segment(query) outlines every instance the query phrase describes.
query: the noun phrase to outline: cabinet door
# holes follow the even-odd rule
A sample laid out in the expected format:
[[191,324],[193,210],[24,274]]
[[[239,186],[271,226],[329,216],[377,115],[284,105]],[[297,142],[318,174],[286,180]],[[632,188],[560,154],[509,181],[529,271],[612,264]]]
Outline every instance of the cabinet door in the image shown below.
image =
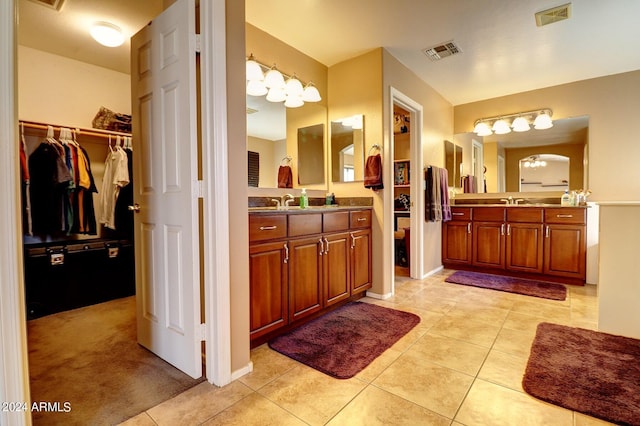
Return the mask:
[[505,237],[504,239],[505,224],[498,222],[473,222],[473,240],[472,261],[473,265],[485,267],[500,268],[504,268],[505,264],[504,255],[504,251]]
[[528,272],[542,273],[543,269],[543,224],[513,223],[507,223],[506,252],[506,268],[510,270]]
[[249,246],[250,294],[250,335],[252,339],[265,334],[287,324],[288,320],[288,288],[287,249],[286,242],[276,242],[272,243],[256,244]]
[[290,322],[314,313],[320,310],[322,306],[323,293],[322,288],[322,264],[324,243],[321,236],[319,236],[290,241],[289,246],[290,257],[289,262],[289,316]]
[[351,269],[349,264],[350,256],[350,247],[351,241],[349,233],[340,233],[336,234],[325,235],[324,239],[323,268],[323,273],[325,293],[324,299],[325,307],[350,297],[350,279]]
[[472,245],[471,230],[471,222],[462,222],[453,221],[444,223],[443,227],[442,250],[443,262],[461,264],[471,264],[471,249]]
[[545,227],[544,258],[544,274],[577,278],[583,281],[586,277],[586,227],[583,225],[571,225],[549,224]]
[[359,293],[372,287],[372,275],[371,239],[371,229],[366,230],[356,231],[350,233],[351,241],[351,285],[351,294]]

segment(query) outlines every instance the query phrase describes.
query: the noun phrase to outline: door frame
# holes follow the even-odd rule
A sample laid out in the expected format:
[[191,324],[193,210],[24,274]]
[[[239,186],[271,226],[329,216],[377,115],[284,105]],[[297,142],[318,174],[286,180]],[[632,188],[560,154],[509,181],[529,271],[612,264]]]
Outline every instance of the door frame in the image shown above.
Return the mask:
[[[228,235],[227,157],[226,108],[226,37],[224,0],[201,3],[201,19],[203,36],[202,55],[204,66],[202,70],[204,175],[214,185],[204,185],[204,256],[206,264],[204,283],[206,322],[212,326],[207,327],[205,339],[207,343],[207,376],[212,383],[221,386],[231,382],[230,337],[230,317]],[[0,176],[10,190],[0,192],[1,204],[14,207],[0,210],[0,234],[15,244],[0,245],[0,340],[3,350],[0,354],[0,368],[5,374],[0,386],[0,400],[30,403],[24,284],[22,265],[19,192],[17,134],[17,1],[5,0],[0,3],[0,57],[5,58],[0,63]],[[0,412],[0,424],[30,424],[30,414],[27,410],[12,413]]]
[[[0,261],[3,265],[0,269],[0,344],[3,349],[0,353],[0,368],[4,373],[4,379],[0,384],[0,401],[24,402],[30,405],[30,397],[23,269],[22,242],[19,183],[17,132],[17,42],[17,2],[13,0],[0,1],[0,55],[3,59],[0,63],[0,178],[8,187],[8,191],[0,191],[1,205],[9,207],[0,209],[0,234],[9,244],[0,245]],[[10,425],[30,424],[31,417],[29,410],[9,412],[0,411],[0,424]]]
[[[410,277],[416,279],[424,278],[424,248],[422,243],[424,231],[424,222],[421,218],[420,212],[424,212],[424,198],[421,194],[423,189],[423,178],[422,173],[424,166],[422,150],[423,106],[390,85],[388,128],[389,147],[386,153],[387,163],[387,174],[390,184],[393,182],[394,169],[393,156],[395,145],[393,129],[394,121],[393,111],[394,105],[398,105],[410,113],[410,152],[411,170],[413,170],[413,177],[410,183],[410,197],[412,201],[410,212],[411,235],[410,240]],[[385,219],[385,225],[389,251],[388,261],[393,262],[394,226],[394,208],[393,201],[394,193],[392,185],[385,200]],[[390,273],[389,281],[392,285],[392,293],[394,293],[395,269],[393,265],[388,269]]]

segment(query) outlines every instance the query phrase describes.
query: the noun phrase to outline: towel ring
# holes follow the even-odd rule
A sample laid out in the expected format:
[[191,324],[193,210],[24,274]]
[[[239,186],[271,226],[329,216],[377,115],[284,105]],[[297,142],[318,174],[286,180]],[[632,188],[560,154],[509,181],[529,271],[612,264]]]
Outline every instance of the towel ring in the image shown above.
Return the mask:
[[288,155],[284,157],[283,157],[281,161],[280,165],[289,165],[292,159],[292,157]]
[[380,150],[380,146],[377,144],[373,144],[369,150],[368,153],[369,156],[374,149]]

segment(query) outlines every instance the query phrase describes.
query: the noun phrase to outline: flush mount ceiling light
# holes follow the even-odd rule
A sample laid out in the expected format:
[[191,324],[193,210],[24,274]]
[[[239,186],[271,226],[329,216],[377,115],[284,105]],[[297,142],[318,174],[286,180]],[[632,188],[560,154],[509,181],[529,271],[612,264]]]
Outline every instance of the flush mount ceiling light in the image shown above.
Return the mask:
[[[480,136],[488,136],[494,133],[499,134],[506,134],[511,132],[511,130],[518,132],[524,132],[530,130],[530,124],[533,123],[534,128],[538,130],[547,129],[553,127],[553,122],[551,119],[552,113],[551,109],[545,108],[536,110],[485,118],[480,119],[475,121],[473,132]],[[511,118],[513,121],[509,124]]]
[[124,36],[121,29],[117,26],[108,22],[96,22],[91,26],[90,31],[91,36],[99,43],[107,47],[118,47],[124,43]]
[[[247,94],[253,96],[262,96],[266,94],[266,99],[271,102],[284,102],[285,107],[294,108],[302,106],[306,102],[320,102],[322,99],[318,90],[311,81],[305,85],[298,79],[296,75],[288,76],[277,70],[275,66],[269,67],[255,60],[255,58],[252,53],[247,59],[246,66]],[[287,79],[285,83],[285,76]]]

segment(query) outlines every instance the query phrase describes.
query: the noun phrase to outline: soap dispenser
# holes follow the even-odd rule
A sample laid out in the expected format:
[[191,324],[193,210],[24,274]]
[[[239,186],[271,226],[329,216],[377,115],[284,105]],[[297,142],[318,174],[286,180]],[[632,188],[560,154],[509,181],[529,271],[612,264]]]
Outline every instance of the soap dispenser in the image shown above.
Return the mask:
[[303,209],[308,208],[309,205],[308,196],[306,192],[306,188],[302,188],[300,198],[300,208]]
[[568,190],[565,190],[565,191],[561,198],[561,206],[570,206],[571,204],[571,197],[569,194]]

